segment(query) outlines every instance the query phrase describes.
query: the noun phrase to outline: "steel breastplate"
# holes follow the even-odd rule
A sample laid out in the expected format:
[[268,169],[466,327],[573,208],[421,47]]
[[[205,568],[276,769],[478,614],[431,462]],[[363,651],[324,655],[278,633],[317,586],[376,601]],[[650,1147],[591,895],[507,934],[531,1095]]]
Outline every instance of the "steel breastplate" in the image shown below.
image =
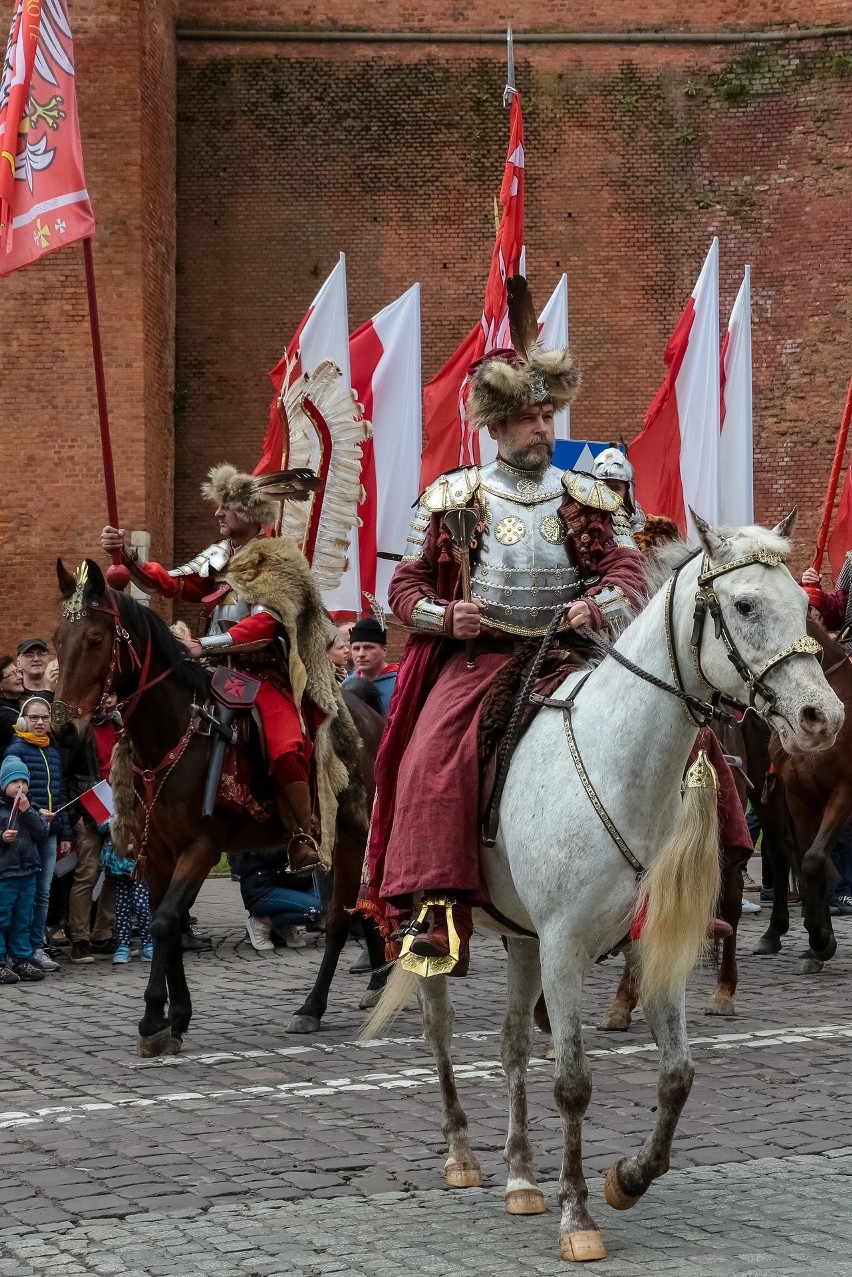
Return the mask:
[[207,633],[211,635],[227,633],[234,625],[248,617],[251,613],[251,606],[243,599],[238,598],[231,593],[227,595],[221,602],[217,603],[210,616]]
[[565,547],[566,531],[557,513],[565,495],[562,485],[562,472],[553,467],[537,477],[513,469],[498,461],[482,468],[479,493],[485,527],[471,572],[472,593],[483,602],[483,622],[492,628],[525,637],[544,634],[556,608],[581,596],[583,583],[579,571],[569,561]]

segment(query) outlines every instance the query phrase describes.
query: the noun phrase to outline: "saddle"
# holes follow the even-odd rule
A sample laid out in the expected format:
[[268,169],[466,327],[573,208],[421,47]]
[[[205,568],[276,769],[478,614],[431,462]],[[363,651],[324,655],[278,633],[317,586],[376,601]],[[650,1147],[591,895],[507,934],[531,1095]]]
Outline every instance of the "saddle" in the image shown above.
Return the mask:
[[[518,703],[541,644],[540,640],[530,640],[518,646],[510,659],[495,677],[485,697],[479,719],[477,744],[480,773],[480,818],[484,833],[488,835],[492,806],[499,801],[500,793],[495,791],[499,775],[504,779],[514,749],[542,707],[540,699],[533,701],[528,694],[522,703]],[[551,696],[570,674],[586,669],[596,650],[587,638],[575,631],[559,632],[544,657],[538,676],[530,690],[538,698]]]
[[262,681],[241,669],[223,665],[214,670],[210,684],[211,700],[198,711],[208,725],[213,739],[202,807],[202,816],[212,816],[217,804],[239,811],[246,811],[256,820],[262,821],[271,818],[274,808],[273,801],[258,801],[254,794],[258,776],[263,774],[264,768],[258,765],[263,750],[262,735],[254,713],[254,706]]

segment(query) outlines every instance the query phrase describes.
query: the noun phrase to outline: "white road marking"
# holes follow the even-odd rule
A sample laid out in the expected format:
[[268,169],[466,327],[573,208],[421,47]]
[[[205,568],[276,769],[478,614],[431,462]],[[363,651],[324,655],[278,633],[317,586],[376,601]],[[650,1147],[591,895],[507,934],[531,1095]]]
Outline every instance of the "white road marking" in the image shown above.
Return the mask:
[[[188,1104],[197,1106],[224,1099],[239,1102],[261,1096],[283,1101],[341,1093],[419,1088],[438,1085],[434,1068],[425,1064],[417,1064],[390,1071],[368,1073],[358,1078],[343,1077],[209,1090],[199,1090],[165,1093],[150,1097],[124,1096],[110,1101],[74,1099],[65,1104],[36,1108],[31,1111],[0,1111],[0,1129],[40,1124],[50,1120],[63,1123],[92,1114],[132,1108],[155,1107]],[[746,1047],[750,1049],[852,1037],[852,1023],[843,1024],[725,1034],[692,1038],[689,1045],[714,1050],[728,1050]],[[505,1081],[500,1059],[455,1062],[455,1073],[460,1081]],[[306,1047],[259,1050],[190,1057],[191,1062],[220,1062],[307,1053],[317,1048]],[[587,1055],[594,1058],[653,1053],[657,1050],[653,1042],[587,1049]],[[552,1061],[536,1056],[530,1062],[530,1072],[553,1068]],[[496,1036],[494,1031],[455,1035],[459,1038],[475,1040]],[[421,1036],[389,1040],[394,1043],[426,1045]],[[340,1044],[353,1046],[388,1045],[388,1039],[381,1042]]]

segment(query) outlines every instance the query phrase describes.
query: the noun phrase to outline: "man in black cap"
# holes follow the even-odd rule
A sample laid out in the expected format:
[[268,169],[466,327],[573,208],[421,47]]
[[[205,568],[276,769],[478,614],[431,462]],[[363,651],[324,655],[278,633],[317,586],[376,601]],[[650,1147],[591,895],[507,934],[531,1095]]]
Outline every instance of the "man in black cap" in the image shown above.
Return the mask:
[[0,753],[4,752],[13,739],[15,726],[19,717],[23,694],[23,678],[15,657],[5,655],[0,657]]
[[37,694],[49,703],[54,700],[54,691],[48,682],[47,671],[50,657],[47,643],[41,638],[29,638],[20,643],[17,648],[18,664],[23,677],[24,695]]
[[385,630],[373,616],[359,619],[353,626],[350,633],[350,648],[355,671],[343,684],[344,688],[359,679],[370,680],[380,696],[383,715],[387,717],[396,682],[399,665],[387,663],[387,635]]

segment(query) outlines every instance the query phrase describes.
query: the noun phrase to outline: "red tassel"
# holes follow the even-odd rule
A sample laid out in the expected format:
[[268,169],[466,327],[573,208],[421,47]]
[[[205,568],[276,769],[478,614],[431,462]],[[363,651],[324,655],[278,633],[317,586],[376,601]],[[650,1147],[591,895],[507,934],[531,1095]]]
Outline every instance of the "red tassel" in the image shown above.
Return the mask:
[[631,941],[638,941],[641,937],[644,927],[647,915],[647,900],[643,900],[641,904],[634,913],[630,934]]

